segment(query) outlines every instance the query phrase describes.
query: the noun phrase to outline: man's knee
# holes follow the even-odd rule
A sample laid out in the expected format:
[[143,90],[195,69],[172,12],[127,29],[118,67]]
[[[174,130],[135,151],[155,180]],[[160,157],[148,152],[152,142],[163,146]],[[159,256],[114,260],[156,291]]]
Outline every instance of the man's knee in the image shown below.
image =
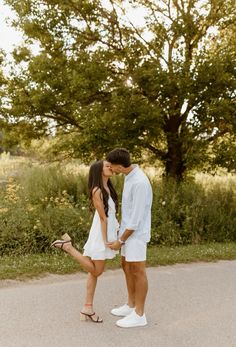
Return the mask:
[[134,262],[130,263],[130,270],[135,277],[146,277],[146,273],[145,264],[142,262]]
[[122,257],[121,263],[123,271],[127,274],[130,273],[130,264],[127,262],[126,261],[124,257]]

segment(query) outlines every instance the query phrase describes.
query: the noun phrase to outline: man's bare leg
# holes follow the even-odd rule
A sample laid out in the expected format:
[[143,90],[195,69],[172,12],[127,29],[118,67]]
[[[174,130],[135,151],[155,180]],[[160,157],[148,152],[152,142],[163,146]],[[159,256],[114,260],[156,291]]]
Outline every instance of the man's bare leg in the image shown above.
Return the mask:
[[135,295],[134,294],[135,300],[135,310],[137,314],[141,316],[144,314],[144,310],[145,302],[148,290],[148,282],[146,273],[145,262],[130,262],[131,270],[134,279]]
[[128,294],[128,306],[132,308],[135,307],[135,284],[134,277],[131,270],[130,262],[126,262],[125,259],[126,258],[122,256],[122,267],[125,274],[127,288]]

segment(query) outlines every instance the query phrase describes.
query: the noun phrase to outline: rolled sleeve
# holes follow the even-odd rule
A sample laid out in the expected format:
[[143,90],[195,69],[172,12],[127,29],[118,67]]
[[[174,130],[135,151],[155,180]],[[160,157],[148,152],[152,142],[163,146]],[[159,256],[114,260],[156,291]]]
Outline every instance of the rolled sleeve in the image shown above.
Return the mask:
[[146,202],[146,198],[147,190],[145,185],[141,183],[138,184],[134,186],[132,204],[130,217],[126,225],[126,229],[135,231],[139,226],[143,218],[145,210]]

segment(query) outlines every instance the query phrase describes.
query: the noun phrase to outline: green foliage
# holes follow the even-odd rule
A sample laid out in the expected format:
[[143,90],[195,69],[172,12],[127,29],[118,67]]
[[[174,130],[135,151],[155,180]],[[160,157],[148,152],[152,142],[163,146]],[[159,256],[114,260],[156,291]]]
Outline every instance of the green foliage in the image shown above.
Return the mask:
[[56,198],[64,199],[68,199],[70,203],[77,203],[79,199],[87,194],[87,179],[84,174],[84,172],[76,174],[72,172],[67,172],[63,167],[58,164],[54,165],[50,164],[52,165],[47,165],[29,168],[23,171],[21,175],[18,179],[21,189],[19,193],[20,197],[24,199],[31,204],[41,204],[42,206],[47,205],[48,201],[52,200]]
[[[50,274],[66,274],[78,272],[83,270],[78,262],[76,262],[69,256],[56,251],[55,252],[45,253],[17,255],[16,256],[10,255],[1,256],[0,269],[0,280],[13,279],[24,280]],[[170,265],[180,263],[188,263],[198,261],[203,261],[205,262],[221,260],[236,260],[236,250],[235,243],[231,243],[215,243],[200,245],[191,245],[174,247],[164,246],[149,246],[147,252],[147,266],[151,266]],[[106,269],[113,269],[120,268],[120,258],[118,257],[106,262]]]
[[[10,178],[6,184],[0,188],[0,254],[22,254],[47,252],[52,241],[68,231],[81,251],[88,236],[93,214],[89,209],[87,194],[87,174],[73,164],[75,167],[54,165],[46,166],[39,166],[23,169],[16,178]],[[234,179],[230,184],[215,183],[213,178],[206,184],[190,181],[178,185],[173,181],[165,181],[155,178],[153,182],[154,196],[152,214],[152,234],[151,245],[181,245],[212,242],[236,241],[235,227],[236,223],[236,184]],[[112,179],[120,197],[122,192],[123,178],[115,175]]]
[[87,178],[81,174],[76,175],[67,173],[57,166],[49,167],[37,167],[25,169],[18,178],[17,180],[11,178],[1,192],[0,223],[0,248],[1,252],[24,252],[28,253],[48,250],[51,241],[65,232],[69,232],[77,240],[84,243],[87,237],[91,219],[91,214],[89,210],[86,197],[87,189]]
[[[111,1],[110,6],[105,7],[102,1],[74,1],[24,0],[19,3],[11,0],[5,1],[15,10],[18,17],[17,24],[27,37],[25,45],[16,49],[14,53],[15,62],[20,69],[13,69],[7,92],[11,107],[5,110],[6,114],[15,119],[15,126],[22,124],[22,119],[26,119],[33,135],[40,136],[51,135],[51,129],[55,130],[57,139],[53,144],[52,154],[57,155],[65,152],[72,157],[79,157],[88,163],[91,159],[102,157],[108,150],[117,146],[129,147],[138,161],[143,151],[162,161],[167,175],[179,179],[183,178],[185,172],[208,161],[211,154],[207,149],[226,134],[235,140],[235,92],[236,82],[235,75],[236,49],[235,34],[236,12],[234,2],[230,0],[184,1],[163,1],[159,4],[155,1],[138,0],[128,2],[133,9],[142,7],[146,12],[144,23],[139,25],[128,20],[127,2]],[[40,48],[38,54],[30,52],[32,42],[37,42]],[[220,165],[225,166],[224,160],[220,160]],[[231,165],[226,166],[231,170]]]
[[184,182],[179,185],[172,181],[154,182],[153,188],[155,193],[154,196],[152,220],[152,243],[169,245],[202,243],[206,242],[215,242],[236,241],[236,233],[235,229],[236,217],[236,185],[235,181],[231,186],[223,186],[219,183],[214,184],[213,178],[207,187],[203,187],[202,183],[191,181]]
[[212,159],[212,165],[213,167],[222,166],[226,168],[230,172],[236,172],[236,140],[234,136],[228,136],[225,136],[217,141],[213,149],[212,150],[213,154]]

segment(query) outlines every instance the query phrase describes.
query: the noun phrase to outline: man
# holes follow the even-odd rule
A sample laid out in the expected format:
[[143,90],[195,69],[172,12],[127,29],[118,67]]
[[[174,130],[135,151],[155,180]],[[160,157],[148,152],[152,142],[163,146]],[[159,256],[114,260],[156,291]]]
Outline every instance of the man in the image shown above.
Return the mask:
[[122,195],[122,214],[119,235],[119,240],[109,244],[110,248],[118,251],[121,247],[122,267],[125,274],[128,296],[128,303],[111,311],[113,315],[125,317],[116,322],[117,326],[125,328],[141,326],[145,326],[147,322],[144,310],[145,301],[148,289],[148,284],[145,267],[147,244],[150,240],[151,220],[152,190],[151,185],[147,177],[139,167],[138,165],[131,164],[129,152],[125,149],[121,148],[117,148],[108,153],[107,159],[111,164],[113,172],[117,173],[121,173],[126,176]]

